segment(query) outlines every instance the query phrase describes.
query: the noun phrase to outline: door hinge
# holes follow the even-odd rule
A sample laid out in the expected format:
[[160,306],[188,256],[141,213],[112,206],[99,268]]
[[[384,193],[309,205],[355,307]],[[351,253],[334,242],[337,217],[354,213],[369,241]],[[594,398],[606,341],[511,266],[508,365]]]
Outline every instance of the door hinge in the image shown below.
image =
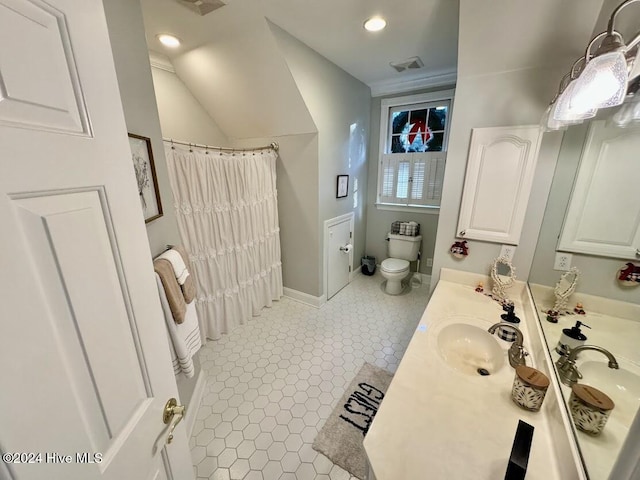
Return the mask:
[[352,233],[354,232],[350,232],[350,240],[352,237]]
[[351,272],[351,266],[349,266],[349,272]]

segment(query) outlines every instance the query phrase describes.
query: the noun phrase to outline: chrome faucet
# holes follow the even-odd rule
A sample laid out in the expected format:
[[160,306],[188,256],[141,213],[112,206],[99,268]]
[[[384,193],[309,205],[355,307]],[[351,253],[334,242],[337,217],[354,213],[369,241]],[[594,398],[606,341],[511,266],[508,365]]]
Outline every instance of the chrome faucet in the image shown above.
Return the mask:
[[614,356],[607,350],[601,347],[593,345],[581,345],[570,350],[568,354],[560,358],[556,363],[559,375],[562,383],[570,387],[583,377],[576,365],[577,356],[581,352],[587,350],[591,350],[600,352],[606,356],[609,361],[608,366],[612,369],[618,369],[619,366]]
[[516,334],[516,339],[509,348],[508,355],[510,365],[514,368],[521,365],[526,365],[525,355],[527,355],[523,347],[523,333],[516,327],[513,324],[500,322],[493,325],[488,329],[488,333],[494,334],[498,327],[511,329]]

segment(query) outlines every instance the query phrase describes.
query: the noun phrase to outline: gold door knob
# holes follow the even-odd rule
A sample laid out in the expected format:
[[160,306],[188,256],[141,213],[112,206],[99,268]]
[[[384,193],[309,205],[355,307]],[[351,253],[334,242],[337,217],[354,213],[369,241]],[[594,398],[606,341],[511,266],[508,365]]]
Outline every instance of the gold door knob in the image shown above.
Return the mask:
[[173,433],[176,427],[184,417],[186,410],[183,405],[178,405],[176,398],[170,398],[165,405],[163,412],[163,424],[170,424],[167,438],[166,443],[169,444],[173,441]]

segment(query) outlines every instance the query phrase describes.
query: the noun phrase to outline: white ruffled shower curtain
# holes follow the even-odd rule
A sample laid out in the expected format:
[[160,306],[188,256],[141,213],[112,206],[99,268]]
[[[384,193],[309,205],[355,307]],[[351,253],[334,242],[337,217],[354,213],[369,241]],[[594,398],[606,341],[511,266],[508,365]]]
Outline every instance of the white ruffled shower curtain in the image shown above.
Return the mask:
[[202,332],[207,338],[218,339],[239,324],[243,324],[251,315],[258,315],[263,306],[269,306],[283,295],[281,256],[277,204],[276,175],[276,150],[266,149],[230,153],[166,144],[165,148],[170,182],[174,198],[179,231],[192,263],[197,286],[196,308],[200,319]]

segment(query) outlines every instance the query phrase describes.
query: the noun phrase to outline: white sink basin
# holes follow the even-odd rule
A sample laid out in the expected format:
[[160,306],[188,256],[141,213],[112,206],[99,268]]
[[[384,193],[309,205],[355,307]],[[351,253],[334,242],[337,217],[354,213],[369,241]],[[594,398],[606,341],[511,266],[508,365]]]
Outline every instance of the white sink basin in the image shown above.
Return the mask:
[[579,382],[590,385],[602,391],[614,401],[615,406],[610,419],[616,419],[628,428],[632,421],[640,405],[640,377],[637,372],[633,372],[626,368],[627,365],[619,360],[620,364],[620,369],[609,369],[607,361],[588,361],[578,364],[578,368],[583,377]]
[[484,329],[468,324],[456,323],[444,327],[439,333],[437,339],[438,352],[443,360],[457,371],[469,375],[477,376],[497,373],[505,363],[504,352],[495,338]]

